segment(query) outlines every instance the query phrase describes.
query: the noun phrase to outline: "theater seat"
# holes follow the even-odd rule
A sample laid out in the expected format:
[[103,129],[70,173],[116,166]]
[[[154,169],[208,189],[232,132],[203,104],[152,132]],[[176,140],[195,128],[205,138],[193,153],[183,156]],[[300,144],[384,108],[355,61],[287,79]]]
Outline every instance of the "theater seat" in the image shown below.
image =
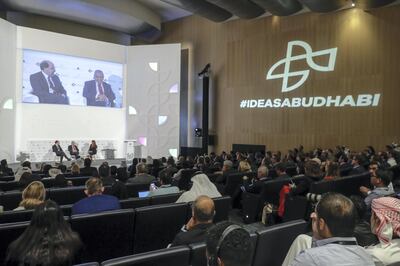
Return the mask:
[[34,210],[22,210],[20,211],[6,211],[2,213],[0,213],[0,223],[12,223],[17,222],[30,221],[32,217],[33,211]]
[[3,182],[5,181],[0,181],[0,190],[5,191],[7,191],[18,190],[20,186],[18,181],[11,181]]
[[12,210],[18,207],[19,204],[22,199],[22,192],[18,191],[9,191],[11,192],[7,192],[0,194],[0,205],[2,205],[3,206],[5,211]]
[[101,263],[102,266],[128,266],[132,265],[139,266],[189,266],[190,249],[185,246],[179,246],[171,248],[158,250],[129,256],[108,260]]
[[58,205],[64,205],[73,204],[82,199],[86,197],[86,196],[84,192],[85,188],[84,186],[81,186],[77,187],[57,188],[49,189],[49,195],[48,195],[50,199],[58,203]]
[[67,181],[71,181],[74,186],[85,186],[86,182],[90,177],[88,176],[80,176],[78,177],[66,177]]
[[80,257],[82,262],[101,261],[122,256],[133,254],[133,239],[134,217],[134,210],[126,209],[93,214],[75,215],[72,216],[70,221],[72,229],[80,235],[81,239],[85,246],[85,248]]
[[229,210],[230,212],[231,206],[231,197],[227,196],[225,196],[223,197],[213,198],[215,206],[215,209],[216,213],[214,217],[214,223],[220,222],[221,221],[228,220]]
[[149,184],[140,184],[132,183],[128,183],[126,184],[127,196],[133,198],[138,197],[138,192],[145,191],[149,191]]
[[0,224],[0,265],[4,265],[4,261],[6,256],[7,249],[10,243],[17,239],[25,230],[29,224],[29,222],[20,222],[16,223]]
[[97,266],[101,265],[97,262],[88,262],[90,263],[76,264],[73,266]]
[[151,197],[150,200],[151,205],[157,205],[162,204],[175,203],[177,200],[182,194],[183,193],[173,193],[175,194],[170,194],[157,196]]
[[180,230],[183,224],[185,224],[188,211],[187,203],[172,203],[174,204],[155,205],[136,209],[135,227],[134,236],[134,254],[165,248],[169,244],[172,242],[175,236]]
[[122,209],[134,209],[142,207],[149,206],[150,204],[150,198],[146,198],[129,198],[128,199],[120,200],[120,204]]
[[189,245],[190,251],[190,265],[193,266],[207,266],[206,249],[206,244],[203,242],[199,243],[191,244]]
[[278,266],[282,265],[282,263],[293,241],[298,235],[306,232],[307,223],[303,220],[296,220],[293,221],[268,227],[262,230],[257,232],[258,238],[253,261],[253,266]]
[[1,176],[0,179],[0,181],[8,182],[9,181],[14,181],[15,179],[15,177],[13,176]]

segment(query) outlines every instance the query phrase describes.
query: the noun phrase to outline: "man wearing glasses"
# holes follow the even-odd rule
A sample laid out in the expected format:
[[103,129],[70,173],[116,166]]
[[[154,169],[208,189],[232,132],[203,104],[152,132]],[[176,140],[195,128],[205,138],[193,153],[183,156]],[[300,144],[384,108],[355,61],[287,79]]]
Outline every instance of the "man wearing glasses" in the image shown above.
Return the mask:
[[378,169],[378,165],[371,163],[369,170],[371,177],[370,181],[373,188],[372,190],[364,186],[360,186],[360,192],[365,195],[364,201],[370,211],[372,200],[374,199],[390,195],[394,193],[393,187],[391,184],[392,174],[388,171]]
[[343,195],[336,193],[326,193],[320,200],[311,216],[312,222],[313,240],[311,248],[305,250],[295,257],[294,261],[290,265],[343,265],[358,265],[371,266],[375,265],[372,258],[362,247],[358,245],[355,237],[353,237],[356,220],[356,210],[351,200]]

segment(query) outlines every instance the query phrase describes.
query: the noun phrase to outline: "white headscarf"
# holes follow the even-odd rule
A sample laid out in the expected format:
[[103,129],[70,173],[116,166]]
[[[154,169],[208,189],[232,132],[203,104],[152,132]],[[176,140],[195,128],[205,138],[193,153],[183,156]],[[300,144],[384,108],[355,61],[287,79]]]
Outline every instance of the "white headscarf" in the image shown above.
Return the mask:
[[222,196],[219,192],[216,187],[209,179],[207,175],[203,174],[198,174],[191,178],[191,179],[193,183],[192,188],[188,191],[184,193],[180,196],[176,202],[178,203],[183,202],[190,202],[194,201],[197,197],[201,195],[205,195],[211,198],[220,197]]

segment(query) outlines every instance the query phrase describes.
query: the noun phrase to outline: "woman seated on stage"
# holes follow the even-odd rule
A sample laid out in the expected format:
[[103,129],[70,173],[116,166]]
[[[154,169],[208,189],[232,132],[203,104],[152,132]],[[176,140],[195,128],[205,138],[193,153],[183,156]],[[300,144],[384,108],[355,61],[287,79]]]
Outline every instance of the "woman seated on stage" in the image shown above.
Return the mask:
[[95,140],[92,140],[90,145],[89,148],[88,153],[90,156],[91,159],[93,155],[97,154],[97,145]]

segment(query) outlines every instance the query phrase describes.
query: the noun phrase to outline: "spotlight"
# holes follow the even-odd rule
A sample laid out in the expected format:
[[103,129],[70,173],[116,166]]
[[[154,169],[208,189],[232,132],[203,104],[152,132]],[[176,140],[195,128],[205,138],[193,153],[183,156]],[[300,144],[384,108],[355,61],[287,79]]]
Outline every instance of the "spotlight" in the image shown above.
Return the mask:
[[194,129],[195,133],[195,136],[198,137],[202,137],[202,129],[200,128],[196,128]]
[[351,6],[354,7],[355,7],[355,2],[354,4],[353,0]]

